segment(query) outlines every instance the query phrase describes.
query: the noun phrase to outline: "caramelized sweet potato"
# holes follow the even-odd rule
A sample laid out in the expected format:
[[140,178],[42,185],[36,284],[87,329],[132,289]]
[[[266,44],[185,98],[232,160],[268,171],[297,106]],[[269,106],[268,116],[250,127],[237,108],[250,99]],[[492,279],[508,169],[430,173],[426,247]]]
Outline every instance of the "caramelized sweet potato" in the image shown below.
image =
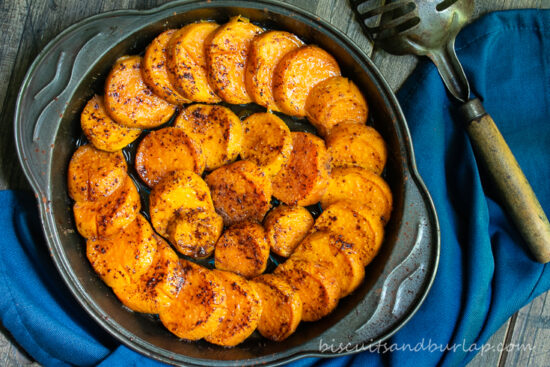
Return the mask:
[[368,170],[358,167],[351,167],[347,168],[337,168],[333,169],[330,177],[328,186],[321,200],[321,204],[323,208],[337,201],[352,198],[371,207],[371,208],[376,215],[380,216],[384,223],[388,221],[391,214],[393,202],[391,190],[383,178]]
[[82,236],[88,239],[95,238],[103,238],[113,235],[134,221],[139,212],[141,205],[139,194],[131,178],[126,176],[124,183],[116,192],[98,201],[77,201],[74,205],[73,210],[77,229]]
[[306,116],[306,100],[312,89],[320,82],[328,78],[340,75],[340,69],[336,60],[326,51],[316,46],[308,45],[299,48],[289,52],[282,58],[275,68],[273,76],[273,95],[276,103],[280,111],[291,116]]
[[305,109],[308,120],[314,125],[322,136],[326,136],[334,126],[345,121],[354,122],[360,124],[365,124],[367,120],[368,110],[367,102],[360,91],[354,83],[348,79],[340,76],[335,76],[322,81],[313,87],[306,100]]
[[323,195],[327,187],[330,168],[329,157],[323,140],[313,134],[301,132],[292,132],[293,143],[293,148],[288,162],[272,180],[274,197],[289,205],[298,205],[305,206],[317,203]]
[[331,163],[333,167],[361,167],[370,170],[379,176],[382,172],[387,161],[387,150],[385,141],[379,133],[372,127],[352,122],[344,122],[333,128],[326,138],[326,143],[329,154],[331,157]]
[[308,210],[303,207],[297,206],[292,206],[280,205],[268,213],[264,221],[264,226],[266,233],[266,238],[272,251],[277,254],[284,257],[288,257],[292,254],[294,250],[305,237],[312,227],[314,223],[314,219]]
[[171,104],[154,94],[144,81],[141,72],[141,57],[137,56],[127,56],[119,58],[108,75],[105,86],[105,92],[104,101],[107,112],[115,121],[125,126],[133,128],[151,128],[159,126],[168,121],[175,111],[176,106]]
[[145,52],[142,63],[142,75],[143,79],[149,88],[158,96],[172,104],[177,105],[181,105],[192,102],[180,94],[173,85],[170,79],[168,70],[167,51],[170,40],[176,31],[173,28],[165,31],[158,36],[150,43]]
[[114,286],[112,289],[115,294],[124,305],[134,311],[144,313],[156,314],[171,304],[177,297],[183,284],[187,282],[186,274],[183,270],[177,255],[167,243],[160,236],[155,235],[157,242],[157,252],[153,263],[146,273],[137,281],[121,286]]
[[275,176],[289,159],[292,148],[292,137],[289,128],[280,118],[273,114],[269,113],[255,113],[248,117],[243,122],[243,130],[244,134],[241,154],[241,158],[249,160],[255,163],[263,169],[267,176],[271,177]]
[[303,42],[295,35],[291,33],[282,31],[267,31],[253,38],[248,54],[245,73],[245,81],[247,90],[253,101],[269,110],[279,111],[277,106],[273,97],[272,87],[273,75],[275,67],[285,54],[302,46]]
[[112,194],[122,186],[126,179],[127,175],[127,165],[124,156],[120,151],[112,153],[102,151],[95,148],[92,145],[88,144],[80,147],[76,150],[71,158],[68,169],[68,189],[70,197],[76,201],[96,201],[104,198]]
[[188,340],[197,340],[205,337],[211,334],[219,327],[227,312],[227,299],[225,290],[223,284],[214,272],[199,265],[182,259],[181,264],[184,273],[185,283],[181,289],[176,299],[167,307],[161,309],[159,315],[161,321],[168,330],[179,337]]
[[269,246],[265,238],[265,232],[262,226],[255,222],[245,221],[236,224],[226,229],[216,244],[215,253],[215,266],[217,269],[230,271],[241,275],[248,278],[256,276],[263,273],[266,268],[269,255]]
[[138,281],[142,275],[146,273],[152,264],[157,251],[157,240],[149,222],[139,213],[135,220],[119,232],[110,237],[103,239],[89,239],[86,244],[87,250],[87,257],[95,271],[107,285],[111,287],[124,285]]
[[107,113],[104,106],[103,97],[95,95],[87,103],[81,115],[81,127],[87,138],[94,147],[101,150],[112,152],[120,150],[138,138],[143,130],[136,128],[128,128],[114,121]]
[[221,215],[225,225],[230,225],[245,220],[249,220],[262,221],[265,215],[270,208],[270,203],[272,192],[271,183],[260,168],[255,164],[246,160],[241,160],[225,166],[220,167],[208,175],[205,180],[211,191],[212,197],[217,213]]
[[210,84],[214,89],[217,95],[221,97],[225,102],[232,104],[244,104],[253,102],[247,92],[245,84],[245,65],[247,58],[249,48],[252,40],[255,36],[263,31],[261,28],[249,22],[248,19],[239,16],[233,18],[227,23],[221,26],[214,32],[205,45],[206,49],[206,60]]
[[208,81],[207,67],[205,53],[205,43],[207,38],[220,26],[213,22],[197,22],[185,26],[174,33],[167,47],[167,62],[170,79],[172,83],[182,95],[195,102],[212,103],[219,103],[221,100],[214,92]]
[[282,341],[292,334],[296,329],[301,320],[302,312],[302,302],[299,296],[287,282],[283,278],[270,274],[264,274],[253,279],[251,283],[261,298],[262,313],[258,325],[258,330],[262,336],[275,341]]
[[227,347],[232,347],[242,342],[251,335],[256,328],[258,324],[262,310],[260,297],[253,286],[244,278],[236,274],[229,272],[217,270],[213,270],[225,290],[226,298],[227,311],[221,323],[216,330],[204,339],[211,343]]
[[190,105],[180,113],[175,122],[175,127],[182,129],[195,143],[201,147],[205,161],[205,169],[210,171],[232,162],[236,159],[240,152],[243,135],[243,131],[240,119],[228,107],[200,104]]
[[358,287],[364,278],[365,274],[365,270],[359,254],[353,251],[346,251],[349,245],[341,239],[338,235],[328,232],[314,232],[306,237],[298,246],[292,255],[292,259],[299,258],[307,259],[311,261],[325,261],[330,265],[328,266],[332,272],[338,283],[340,291],[339,298],[345,297]]
[[209,256],[214,252],[215,245],[223,230],[223,219],[212,209],[194,208],[182,209],[175,212],[175,216],[168,224],[167,231],[169,240],[181,254],[195,258],[204,258]]
[[176,171],[169,174],[152,189],[149,198],[149,211],[153,227],[161,236],[170,237],[167,230],[170,223],[176,216],[177,212],[182,212],[187,209],[202,209],[213,212],[214,208],[209,189],[200,176],[190,171]]
[[337,306],[340,293],[340,289],[337,280],[335,279],[329,263],[323,260],[312,261],[301,258],[295,258],[291,257],[284,263],[278,266],[273,273],[285,279],[297,293],[302,301],[303,305],[302,318],[303,321],[316,321],[327,315]]
[[158,130],[152,131],[142,139],[138,147],[135,158],[135,164],[136,170],[140,177],[149,187],[153,187],[164,177],[169,173],[173,171],[184,170],[189,170],[201,175],[205,166],[205,158],[199,145],[188,136],[183,130],[172,127],[167,127]]

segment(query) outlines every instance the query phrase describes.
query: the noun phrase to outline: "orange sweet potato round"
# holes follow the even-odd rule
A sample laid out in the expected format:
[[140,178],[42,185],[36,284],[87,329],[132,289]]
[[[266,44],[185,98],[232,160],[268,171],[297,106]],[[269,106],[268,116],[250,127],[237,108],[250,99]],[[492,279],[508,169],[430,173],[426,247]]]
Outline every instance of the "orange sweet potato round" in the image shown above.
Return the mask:
[[344,121],[354,122],[360,124],[365,124],[367,120],[368,110],[367,102],[360,91],[354,83],[348,79],[340,76],[335,76],[322,81],[313,87],[306,101],[305,109],[308,120],[314,125],[322,136],[326,136],[331,129],[338,124]]
[[284,257],[288,257],[292,254],[294,250],[304,238],[310,230],[314,223],[314,219],[309,211],[303,207],[297,206],[292,206],[280,205],[268,213],[264,221],[264,226],[266,233],[266,237],[272,251],[277,254]]
[[182,95],[195,102],[212,103],[219,103],[221,100],[215,93],[208,81],[207,67],[205,53],[205,44],[210,35],[220,26],[213,22],[197,22],[185,26],[174,33],[167,47],[167,56],[168,74],[171,82]]
[[183,130],[173,127],[167,127],[158,130],[152,131],[141,141],[138,147],[135,158],[135,164],[136,170],[140,177],[149,187],[153,187],[165,176],[172,171],[183,170],[189,170],[202,175],[205,165],[205,158],[199,145],[194,142]]
[[252,41],[248,54],[245,73],[246,88],[253,101],[269,110],[279,111],[274,99],[272,90],[274,69],[283,56],[289,52],[303,46],[303,42],[294,34],[288,32],[274,31],[268,31],[256,36]]
[[337,61],[326,51],[316,46],[308,45],[289,52],[282,58],[275,68],[273,76],[273,95],[276,103],[280,111],[288,115],[295,116],[306,116],[306,101],[311,90],[320,82],[328,78],[340,75],[340,71]]
[[125,126],[135,128],[152,128],[163,124],[168,121],[175,111],[176,106],[171,104],[157,96],[153,92],[147,85],[143,79],[141,71],[141,64],[142,58],[138,56],[127,56],[119,58],[108,75],[105,86],[105,91],[104,100],[106,109],[109,115],[117,122]]
[[327,188],[330,169],[329,158],[324,141],[320,138],[310,133],[298,132],[292,132],[293,143],[293,148],[289,159],[287,163],[272,180],[273,189],[273,193],[276,198],[289,205],[298,205],[305,206],[318,203]]

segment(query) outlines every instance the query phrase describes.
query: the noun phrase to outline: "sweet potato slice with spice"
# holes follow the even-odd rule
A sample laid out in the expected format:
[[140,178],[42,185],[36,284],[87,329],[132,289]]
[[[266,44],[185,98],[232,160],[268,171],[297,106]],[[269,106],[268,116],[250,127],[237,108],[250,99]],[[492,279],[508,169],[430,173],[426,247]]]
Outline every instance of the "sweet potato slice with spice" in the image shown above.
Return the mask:
[[168,237],[170,241],[181,254],[195,258],[205,258],[211,255],[214,251],[215,245],[223,230],[223,219],[212,209],[194,208],[184,209],[176,211],[174,218],[169,223],[167,229]]
[[306,116],[306,101],[311,90],[319,83],[328,78],[340,75],[340,69],[336,60],[326,51],[316,46],[311,45],[304,46],[289,52],[282,58],[275,68],[273,76],[273,95],[276,103],[280,111],[291,116]]
[[201,147],[205,161],[205,166],[206,170],[210,171],[232,162],[236,159],[240,152],[243,134],[242,125],[240,120],[235,113],[226,107],[220,106],[201,104],[190,105],[180,113],[175,122],[174,126],[183,130],[195,143]]
[[263,29],[251,23],[245,18],[238,16],[233,18],[227,23],[219,27],[208,40],[206,44],[206,60],[210,85],[213,87],[217,95],[221,97],[225,102],[232,104],[245,104],[253,101],[247,92],[245,82],[245,66],[251,41],[256,35],[261,33]]
[[127,176],[127,164],[123,155],[120,151],[111,153],[96,149],[91,144],[87,144],[80,147],[74,152],[69,164],[68,171],[68,189],[70,197],[76,201],[97,201],[112,194],[122,186]]
[[170,79],[172,83],[183,96],[195,102],[212,103],[219,103],[221,100],[215,93],[208,81],[208,77],[205,53],[205,43],[208,37],[220,26],[213,22],[197,22],[185,26],[174,33],[167,47],[167,62]]
[[192,102],[180,94],[173,85],[168,72],[168,63],[167,59],[168,47],[170,40],[176,31],[175,29],[169,29],[157,36],[148,46],[143,57],[142,66],[142,77],[149,88],[158,96],[170,103],[176,105],[181,105]]
[[342,200],[329,205],[316,220],[313,229],[315,231],[327,231],[337,235],[342,242],[342,249],[351,254],[356,253],[364,266],[368,265],[377,254],[381,245],[384,235],[384,231],[382,222],[379,216],[374,215],[369,207],[356,201]]
[[253,286],[244,278],[236,274],[229,272],[217,270],[213,270],[225,290],[226,298],[227,311],[221,323],[216,330],[204,339],[211,343],[227,347],[231,347],[241,343],[255,330],[258,324],[262,310],[260,297]]
[[379,176],[382,172],[387,160],[387,150],[385,141],[379,133],[372,127],[351,122],[345,122],[333,128],[326,138],[326,143],[329,154],[331,157],[331,163],[333,167],[361,167],[370,170]]
[[262,336],[275,341],[282,341],[292,334],[296,329],[301,320],[302,312],[302,302],[299,296],[294,290],[283,278],[270,274],[264,274],[253,279],[251,283],[261,298],[262,313],[258,325],[258,330]]
[[297,206],[292,206],[280,205],[268,213],[264,221],[264,226],[266,233],[266,238],[272,251],[277,254],[284,257],[288,257],[292,254],[294,250],[305,237],[313,226],[314,220],[310,212],[303,207]]
[[241,158],[249,160],[259,165],[269,177],[275,176],[289,159],[292,148],[292,138],[290,130],[283,120],[271,113],[255,113],[248,117],[243,122],[243,133],[244,131]]
[[120,150],[138,138],[143,130],[136,128],[128,128],[114,121],[107,113],[104,106],[103,97],[96,95],[89,100],[81,114],[81,127],[87,138],[94,147],[101,150],[112,152]]
[[135,220],[119,232],[110,237],[103,239],[91,239],[87,241],[87,257],[95,271],[109,287],[119,286],[138,281],[142,275],[146,273],[152,264],[157,251],[157,241],[152,228],[148,221],[139,213]]
[[271,183],[260,168],[255,164],[246,160],[241,160],[225,166],[220,167],[208,175],[205,180],[210,189],[216,212],[222,216],[225,225],[230,225],[245,220],[249,220],[262,221],[265,215],[271,206],[270,202],[272,193]]
[[241,275],[248,278],[256,276],[263,273],[266,268],[269,255],[269,246],[265,238],[265,233],[263,227],[259,224],[254,222],[244,221],[236,224],[226,229],[216,244],[215,253],[215,266],[217,269],[230,271]]
[[347,168],[337,168],[333,169],[330,177],[328,186],[321,200],[321,204],[323,208],[337,201],[352,198],[357,201],[369,206],[375,215],[380,216],[383,222],[386,224],[390,217],[392,209],[393,201],[391,190],[383,178],[368,170],[358,167],[349,167]]
[[118,59],[108,75],[105,86],[105,90],[104,101],[107,112],[117,122],[125,126],[133,128],[152,128],[163,124],[168,121],[175,112],[176,106],[171,104],[154,94],[143,79],[141,71],[141,64],[142,58],[138,56],[126,56]]
[[295,258],[291,257],[284,263],[278,266],[273,274],[283,277],[297,293],[302,301],[303,305],[302,318],[303,321],[316,321],[327,315],[337,306],[340,293],[339,282],[335,279],[329,263],[324,260],[320,260],[312,261],[300,258]]
[[367,102],[361,92],[351,80],[340,76],[336,76],[327,79],[319,83],[312,89],[307,98],[305,107],[307,118],[317,129],[320,135],[326,136],[334,126],[345,121],[354,122],[360,124],[365,124],[367,120],[368,110]]
[[157,252],[153,263],[145,274],[141,276],[139,280],[123,286],[113,286],[113,291],[120,301],[127,307],[134,311],[142,313],[157,314],[163,309],[169,306],[177,297],[183,285],[187,280],[177,255],[167,243],[160,236],[155,235],[157,242]]
[[201,177],[191,171],[176,171],[169,174],[152,189],[149,198],[149,211],[151,218],[151,222],[155,230],[162,236],[169,237],[168,230],[171,221],[175,219],[177,213],[189,209],[202,209],[206,211],[213,211],[214,208],[209,189]]
[[73,209],[77,229],[82,236],[88,239],[109,237],[124,228],[135,220],[141,208],[141,203],[139,194],[131,178],[126,176],[124,183],[116,192],[98,201],[86,201],[82,202],[78,201],[74,204]]
[[168,307],[161,309],[159,314],[161,322],[172,333],[181,338],[188,340],[198,340],[209,335],[218,329],[227,312],[227,299],[225,290],[222,282],[214,272],[191,262],[181,259],[181,266],[184,272],[185,283],[181,289],[177,298]]
[[269,110],[279,111],[277,106],[273,97],[272,87],[273,75],[275,67],[285,54],[304,45],[304,43],[295,35],[291,33],[282,31],[268,31],[256,36],[253,40],[249,49],[246,67],[245,81],[247,90],[253,101]]
[[161,129],[149,132],[140,143],[137,150],[135,158],[135,164],[136,170],[140,177],[149,187],[153,187],[164,177],[172,171],[185,170],[189,170],[201,175],[205,166],[205,158],[199,145],[194,142],[183,130],[172,127],[167,127]]
[[306,237],[298,246],[292,255],[292,259],[301,258],[313,261],[326,261],[329,265],[334,276],[337,280],[340,290],[339,298],[347,296],[360,285],[364,278],[365,274],[365,270],[359,254],[348,250],[349,245],[341,239],[338,235],[328,232],[314,232]]
[[272,180],[273,192],[276,198],[289,205],[298,205],[305,206],[317,203],[323,195],[327,187],[330,167],[329,158],[324,141],[320,138],[310,133],[298,132],[292,132],[293,143],[293,148],[288,162]]

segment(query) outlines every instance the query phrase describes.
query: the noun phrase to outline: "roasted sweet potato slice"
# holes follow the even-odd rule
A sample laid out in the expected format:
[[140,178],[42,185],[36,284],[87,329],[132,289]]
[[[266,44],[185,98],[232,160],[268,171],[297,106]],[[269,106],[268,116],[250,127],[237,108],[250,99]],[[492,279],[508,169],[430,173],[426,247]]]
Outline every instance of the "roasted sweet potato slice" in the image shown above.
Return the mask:
[[333,128],[326,138],[326,143],[329,154],[331,157],[331,163],[333,167],[361,167],[370,170],[379,176],[382,172],[387,160],[387,150],[385,141],[379,133],[372,127],[352,122],[345,122]]
[[139,213],[135,220],[119,232],[110,237],[103,239],[91,239],[87,241],[87,257],[95,271],[109,287],[122,286],[139,280],[142,275],[146,273],[152,264],[157,251],[157,241],[152,228],[148,221]]
[[210,171],[232,162],[236,159],[240,152],[243,134],[242,124],[237,115],[227,107],[202,104],[195,104],[189,106],[180,113],[175,122],[175,127],[182,129],[195,143],[201,147],[205,161],[205,166],[206,170]]
[[322,136],[326,136],[333,127],[342,122],[347,121],[363,124],[367,122],[368,108],[367,103],[361,92],[351,80],[340,76],[335,76],[322,81],[313,87],[307,98],[305,107],[307,118],[317,129]]
[[221,100],[214,92],[208,81],[207,67],[205,53],[205,45],[206,39],[220,26],[213,22],[197,22],[185,26],[176,32],[172,37],[167,47],[167,57],[169,76],[173,84],[182,95],[195,102],[212,103],[219,103]]
[[160,34],[150,43],[145,52],[142,63],[142,75],[143,79],[149,88],[157,95],[172,104],[177,105],[181,105],[192,102],[180,94],[176,89],[172,83],[169,76],[167,59],[168,47],[170,40],[176,31],[175,29],[169,29]]
[[352,198],[357,201],[370,206],[375,215],[379,215],[385,224],[390,218],[393,202],[391,190],[385,180],[371,171],[358,167],[350,167],[348,168],[337,168],[333,169],[330,177],[328,186],[321,200],[321,204],[323,208],[337,201]]
[[182,209],[175,212],[175,216],[169,223],[167,229],[168,237],[170,241],[181,254],[195,258],[205,258],[211,255],[214,251],[215,245],[223,230],[223,219],[212,209],[194,208]]
[[297,206],[292,206],[280,205],[268,213],[264,221],[264,226],[266,233],[266,238],[272,251],[277,254],[284,257],[289,257],[295,249],[308,233],[314,224],[314,220],[310,212],[303,207]]
[[272,180],[273,192],[276,198],[289,205],[298,205],[305,206],[317,203],[323,195],[327,187],[330,168],[329,157],[323,140],[313,134],[301,132],[292,132],[293,143],[293,148],[288,162]]
[[233,18],[227,23],[221,26],[214,32],[205,45],[206,49],[206,60],[210,85],[213,87],[217,95],[221,97],[225,102],[232,104],[245,104],[253,101],[247,92],[245,82],[245,66],[251,41],[255,36],[263,31],[263,29],[249,22],[248,19],[239,16]]
[[262,310],[260,297],[253,286],[244,278],[236,274],[229,272],[217,270],[213,270],[225,290],[226,298],[227,311],[221,323],[216,330],[204,339],[211,343],[227,347],[232,347],[242,342],[251,335],[256,328],[258,324]]
[[107,112],[117,122],[125,126],[135,128],[151,128],[159,126],[168,121],[175,111],[176,106],[171,104],[154,94],[144,81],[141,72],[141,57],[137,56],[126,56],[117,60],[106,80],[105,89],[104,101]]
[[292,137],[289,128],[280,118],[273,114],[269,113],[255,113],[248,117],[243,122],[243,127],[244,135],[241,156],[244,159],[250,160],[260,166],[269,177],[275,176],[289,159],[292,148]]
[[104,198],[112,194],[122,186],[127,176],[127,165],[124,156],[120,151],[111,153],[102,151],[95,148],[92,145],[88,144],[80,147],[75,151],[70,161],[68,171],[68,189],[70,197],[76,201],[96,201]]
[[217,212],[222,216],[225,225],[230,225],[245,220],[249,220],[262,221],[265,215],[270,208],[270,203],[272,192],[271,183],[260,168],[255,164],[246,160],[241,160],[225,166],[220,167],[208,175],[205,180],[211,191],[212,198]]
[[123,286],[115,286],[112,288],[114,293],[124,305],[134,311],[144,313],[157,314],[163,309],[169,306],[177,297],[183,284],[187,282],[186,274],[183,270],[177,255],[167,243],[160,236],[155,235],[158,250],[152,265],[149,269],[139,280]]
[[265,232],[263,228],[260,224],[253,222],[246,221],[235,224],[226,229],[216,244],[215,253],[215,266],[217,269],[230,271],[241,275],[248,278],[256,276],[263,273],[266,268],[269,255],[269,246],[265,238]]
[[141,208],[141,203],[139,194],[131,178],[126,176],[124,183],[117,191],[101,200],[95,201],[77,201],[74,205],[73,210],[77,229],[82,236],[88,239],[95,238],[103,238],[113,235],[134,221]]
[[284,263],[278,266],[273,273],[285,279],[297,293],[302,301],[303,305],[302,321],[316,321],[327,315],[337,306],[340,294],[340,290],[338,282],[334,277],[331,266],[327,261],[315,259],[315,261],[291,257]]
[[168,227],[171,221],[175,219],[177,213],[182,212],[188,209],[202,209],[213,212],[214,208],[209,189],[201,177],[191,171],[176,171],[169,174],[152,189],[149,198],[149,211],[151,218],[151,222],[155,230],[161,235],[169,238]]
[[282,31],[267,31],[255,37],[252,41],[248,54],[245,77],[246,86],[247,90],[253,101],[269,110],[279,111],[277,106],[273,97],[272,87],[273,75],[275,67],[285,54],[300,47],[304,44],[297,36],[291,33]]
[[211,334],[219,327],[227,312],[227,299],[225,290],[222,282],[214,272],[199,265],[182,259],[180,264],[184,274],[185,283],[181,289],[176,300],[167,307],[160,310],[159,316],[161,321],[168,330],[179,337],[188,340],[197,340],[205,337]]
[[294,290],[283,278],[270,274],[264,274],[253,279],[251,283],[255,288],[261,299],[262,313],[258,325],[258,330],[262,336],[275,341],[282,341],[292,334],[296,329],[301,320],[302,312],[302,302],[298,294]]
[[348,251],[349,244],[342,240],[338,235],[328,232],[314,232],[306,237],[298,246],[292,255],[292,259],[301,258],[312,261],[326,261],[338,283],[340,291],[339,297],[341,298],[346,296],[356,289],[363,280],[365,275],[365,270],[359,254],[353,251]]
[[81,114],[81,127],[87,138],[94,147],[101,150],[112,152],[120,150],[138,138],[143,130],[136,128],[129,128],[119,124],[109,117],[105,109],[102,96],[96,95],[89,100]]
[[336,60],[326,51],[316,46],[308,45],[299,48],[289,52],[282,58],[275,68],[273,76],[273,95],[276,103],[280,111],[291,116],[306,116],[306,101],[311,90],[319,83],[328,78],[340,75],[340,69]]
[[187,170],[200,174],[204,171],[205,163],[205,158],[199,145],[194,142],[183,130],[172,127],[166,127],[161,129],[149,132],[140,143],[137,150],[135,158],[135,164],[136,170],[140,177],[149,187],[153,187],[165,176],[172,171]]

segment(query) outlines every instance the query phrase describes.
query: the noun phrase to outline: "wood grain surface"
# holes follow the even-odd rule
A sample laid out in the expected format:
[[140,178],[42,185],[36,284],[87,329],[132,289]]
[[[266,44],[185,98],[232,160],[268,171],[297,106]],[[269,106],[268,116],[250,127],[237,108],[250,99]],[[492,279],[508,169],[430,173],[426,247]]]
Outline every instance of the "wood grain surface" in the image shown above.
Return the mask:
[[[13,136],[13,114],[17,94],[27,69],[43,47],[60,32],[72,24],[88,16],[115,9],[147,9],[169,2],[165,0],[122,0],[116,1],[94,0],[0,0],[0,32],[2,39],[0,46],[0,78],[3,82],[0,88],[0,122],[2,129],[0,136],[0,189],[30,189],[17,160]],[[478,355],[468,366],[548,366],[550,362],[550,303],[546,292],[517,313],[500,328],[488,342],[494,346],[501,346],[500,350]],[[370,55],[394,90],[398,89],[417,64],[417,58],[413,56],[392,56],[379,49],[373,50],[368,40],[362,33],[358,23],[354,19],[348,2],[344,0],[284,0],[290,3],[310,11],[329,22],[345,33]],[[0,366],[22,366],[37,365],[25,352],[20,349],[3,326],[0,330]],[[474,17],[496,10],[519,8],[550,8],[550,0],[478,0]]]

